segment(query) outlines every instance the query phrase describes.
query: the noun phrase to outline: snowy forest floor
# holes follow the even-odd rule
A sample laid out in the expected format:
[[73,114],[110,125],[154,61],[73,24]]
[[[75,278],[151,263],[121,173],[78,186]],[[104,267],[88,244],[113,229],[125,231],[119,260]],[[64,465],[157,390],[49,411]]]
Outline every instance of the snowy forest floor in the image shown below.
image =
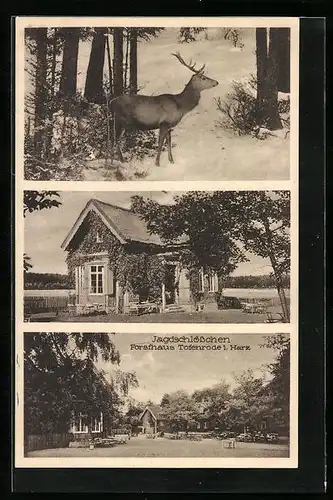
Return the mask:
[[[115,161],[115,166],[106,167],[104,160],[88,161],[84,169],[84,180],[89,181],[114,180],[140,180],[165,181],[184,180],[188,181],[219,180],[289,180],[289,134],[284,130],[263,140],[259,140],[251,136],[238,136],[219,125],[219,121],[222,117],[215,100],[219,97],[223,100],[230,91],[232,82],[248,78],[256,73],[255,62],[255,30],[245,30],[243,37],[244,46],[243,50],[235,50],[229,42],[218,31],[211,39],[182,44],[177,43],[178,29],[168,29],[159,36],[148,42],[140,42],[138,50],[138,80],[141,94],[152,95],[181,92],[191,76],[189,70],[182,66],[171,54],[178,50],[186,61],[192,59],[199,66],[206,62],[206,75],[219,81],[218,87],[203,91],[199,105],[184,118],[172,133],[174,164],[169,164],[166,151],[162,152],[160,168],[154,165],[155,157],[147,157],[143,160],[133,160],[121,164]],[[88,64],[89,53],[88,46],[86,52],[81,50],[79,64],[84,68]]]

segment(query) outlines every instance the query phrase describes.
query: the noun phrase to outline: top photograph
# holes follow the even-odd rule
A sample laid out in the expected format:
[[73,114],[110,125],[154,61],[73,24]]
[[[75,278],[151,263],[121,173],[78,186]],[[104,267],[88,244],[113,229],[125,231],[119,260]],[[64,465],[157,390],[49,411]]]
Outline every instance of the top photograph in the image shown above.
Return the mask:
[[[24,85],[24,179],[31,181],[214,181],[290,180],[290,119],[291,101],[294,95],[291,91],[291,73],[294,68],[291,49],[292,27],[112,27],[60,26],[34,27],[30,24],[21,32],[24,39],[24,62],[24,73],[16,75],[18,85]],[[21,59],[21,51],[17,48],[17,57]]]

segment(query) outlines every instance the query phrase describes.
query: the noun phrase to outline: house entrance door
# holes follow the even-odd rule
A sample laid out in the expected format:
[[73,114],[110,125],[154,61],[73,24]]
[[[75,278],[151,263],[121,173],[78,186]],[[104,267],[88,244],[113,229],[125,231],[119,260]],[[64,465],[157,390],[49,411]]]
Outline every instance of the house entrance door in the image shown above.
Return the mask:
[[167,264],[166,266],[165,279],[165,296],[166,304],[174,304],[175,302],[176,296],[175,291],[176,269],[176,265],[171,264]]

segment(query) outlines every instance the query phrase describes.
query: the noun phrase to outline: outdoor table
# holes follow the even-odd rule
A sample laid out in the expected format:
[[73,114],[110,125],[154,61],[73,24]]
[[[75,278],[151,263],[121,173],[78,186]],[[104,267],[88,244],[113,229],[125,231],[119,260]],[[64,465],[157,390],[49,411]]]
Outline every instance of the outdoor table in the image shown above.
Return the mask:
[[155,303],[148,302],[144,302],[136,305],[139,312],[140,310],[144,313],[145,312],[150,313],[155,312],[159,312],[159,305]]

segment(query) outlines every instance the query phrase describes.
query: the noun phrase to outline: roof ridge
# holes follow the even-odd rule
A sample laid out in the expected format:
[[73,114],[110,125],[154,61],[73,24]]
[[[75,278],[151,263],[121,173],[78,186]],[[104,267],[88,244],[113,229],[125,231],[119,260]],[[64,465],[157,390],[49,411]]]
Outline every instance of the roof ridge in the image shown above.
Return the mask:
[[112,207],[118,209],[128,212],[129,212],[134,215],[138,215],[137,213],[130,209],[123,207],[110,203],[100,200],[96,198],[92,198],[91,201],[92,201],[107,205]]

